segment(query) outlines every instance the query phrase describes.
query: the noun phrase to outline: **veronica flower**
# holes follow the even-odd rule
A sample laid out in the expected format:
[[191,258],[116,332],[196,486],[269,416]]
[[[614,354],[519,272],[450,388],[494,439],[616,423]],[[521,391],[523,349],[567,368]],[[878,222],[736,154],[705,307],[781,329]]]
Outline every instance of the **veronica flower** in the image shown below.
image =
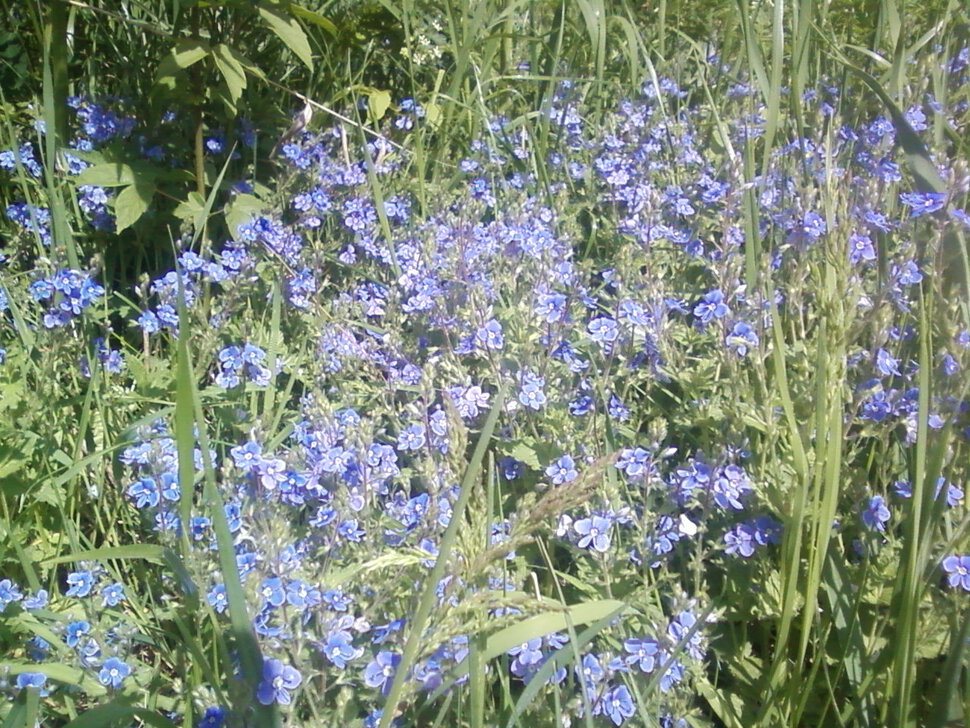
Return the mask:
[[610,548],[610,531],[612,524],[611,520],[602,516],[594,515],[594,516],[576,521],[573,526],[575,531],[581,537],[577,544],[581,548],[589,548],[600,553],[604,553]]
[[636,664],[641,672],[649,674],[658,666],[658,662],[660,655],[660,647],[656,640],[648,638],[631,638],[624,642],[624,650],[628,653],[625,659],[626,663],[631,665]]
[[887,506],[884,498],[880,495],[876,495],[871,498],[861,514],[861,519],[867,528],[881,532],[885,532],[885,524],[890,520],[890,512]]
[[546,476],[550,478],[553,485],[561,485],[575,480],[578,476],[578,472],[575,467],[575,461],[570,455],[564,455],[548,466],[545,471]]
[[632,717],[635,712],[635,705],[628,688],[624,685],[619,685],[611,689],[602,696],[597,707],[600,712],[606,714],[615,726],[619,726],[628,718]]
[[956,588],[958,587],[965,591],[970,592],[970,555],[950,555],[943,559],[942,564],[943,571],[947,574],[947,579],[950,587]]
[[946,201],[946,194],[933,192],[911,192],[911,193],[900,193],[900,201],[911,208],[910,218],[914,218],[919,217],[942,209]]
[[23,672],[17,675],[16,684],[17,688],[22,690],[28,688],[34,688],[39,690],[42,696],[46,695],[45,687],[47,676],[41,672]]
[[382,693],[386,696],[389,691],[397,667],[401,660],[401,656],[395,653],[381,650],[376,656],[366,667],[364,673],[364,682],[368,687],[381,689]]
[[89,596],[96,581],[96,577],[93,571],[85,570],[86,571],[73,572],[68,575],[67,580],[69,587],[66,593],[66,596],[81,598]]
[[693,310],[693,314],[701,325],[706,325],[715,319],[719,319],[726,316],[730,313],[730,309],[724,302],[724,295],[719,289],[715,289],[704,295],[700,302],[696,304]]
[[130,666],[116,657],[112,657],[105,660],[98,677],[100,683],[105,686],[115,689],[120,689],[124,682],[125,678],[131,675],[132,670]]
[[270,705],[275,702],[284,705],[290,704],[292,699],[291,691],[296,689],[302,681],[302,677],[296,669],[276,659],[265,659],[263,665],[262,680],[257,689],[257,698],[262,705]]

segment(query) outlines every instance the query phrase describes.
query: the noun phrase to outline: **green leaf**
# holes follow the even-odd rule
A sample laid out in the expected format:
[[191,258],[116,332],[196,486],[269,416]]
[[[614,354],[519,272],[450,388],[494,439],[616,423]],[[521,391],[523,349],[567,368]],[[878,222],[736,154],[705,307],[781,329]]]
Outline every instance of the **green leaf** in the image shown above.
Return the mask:
[[132,185],[136,180],[136,173],[132,166],[122,163],[104,163],[91,166],[81,172],[76,178],[77,185],[92,185],[104,187],[114,187]]
[[124,698],[119,698],[114,701],[86,711],[68,724],[64,728],[103,728],[123,721],[128,725],[134,717],[140,719],[143,723],[161,728],[176,728],[175,724],[157,712],[124,704]]
[[139,180],[134,184],[124,188],[118,195],[115,201],[116,228],[119,233],[134,224],[148,209],[156,189],[154,181]]
[[172,213],[181,220],[192,220],[195,227],[199,227],[204,219],[204,215],[205,201],[202,195],[197,191],[193,191],[188,194],[187,199],[179,203],[179,204]]
[[487,639],[484,653],[481,658],[486,661],[507,653],[511,649],[530,640],[567,629],[568,624],[578,625],[592,622],[612,614],[618,617],[631,608],[623,602],[615,600],[598,600],[578,604],[561,611],[542,614],[527,618],[500,630]]
[[186,39],[179,41],[171,53],[171,59],[176,66],[181,69],[185,69],[193,65],[207,56],[211,51],[210,47],[205,41],[199,40],[190,40]]
[[13,676],[26,672],[42,672],[51,680],[67,685],[72,685],[80,687],[91,696],[98,696],[103,695],[107,692],[105,687],[93,679],[91,675],[83,670],[60,663],[24,663],[0,662],[0,669],[6,674]]
[[175,90],[177,86],[176,79],[184,70],[207,57],[212,52],[209,44],[201,40],[194,40],[184,39],[179,41],[169,54],[165,56],[159,64],[155,77],[155,86]]
[[265,23],[302,62],[312,71],[313,67],[312,52],[307,38],[303,30],[292,16],[288,17],[277,8],[271,5],[265,0],[258,3],[258,12]]
[[537,471],[541,470],[542,466],[535,450],[524,442],[519,442],[513,446],[509,455],[516,460],[521,462],[528,466],[532,470]]
[[79,552],[45,560],[40,563],[46,566],[88,560],[129,559],[140,559],[161,565],[167,562],[166,552],[170,549],[159,545],[149,544],[133,544],[116,547],[106,547]]
[[[0,488],[7,491],[9,486],[4,481],[14,475],[19,473],[32,455],[39,437],[34,433],[28,431],[24,432],[4,433],[5,437],[0,446]],[[25,478],[15,478],[13,482],[13,488],[18,491],[29,486]]]
[[289,9],[292,14],[314,24],[328,32],[332,36],[336,37],[337,33],[337,28],[334,23],[324,16],[314,11],[308,9],[296,3],[290,2]]
[[251,195],[243,194],[238,194],[227,208],[225,214],[226,222],[230,235],[237,240],[238,227],[248,222],[254,217],[259,214],[266,208],[266,204],[256,197]]
[[232,110],[235,111],[235,105],[241,97],[247,85],[246,72],[242,65],[225,44],[220,44],[215,47],[212,56],[214,61],[226,84],[232,104]]
[[389,91],[376,89],[372,89],[368,95],[368,108],[373,122],[377,122],[381,120],[387,111],[391,104],[391,95]]

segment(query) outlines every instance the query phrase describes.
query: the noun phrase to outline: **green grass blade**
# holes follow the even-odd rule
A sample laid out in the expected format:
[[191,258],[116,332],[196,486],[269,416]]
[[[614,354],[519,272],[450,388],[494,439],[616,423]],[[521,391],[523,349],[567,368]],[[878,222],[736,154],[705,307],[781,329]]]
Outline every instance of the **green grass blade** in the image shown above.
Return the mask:
[[417,609],[411,621],[409,634],[389,692],[385,701],[385,708],[378,728],[389,728],[410,670],[415,661],[422,643],[424,629],[434,605],[437,586],[442,577],[457,538],[458,530],[464,519],[464,513],[471,496],[471,492],[479,478],[485,455],[505,402],[507,385],[503,383],[496,395],[481,432],[461,484],[460,494],[453,508],[451,519],[439,546],[439,553],[429,575]]

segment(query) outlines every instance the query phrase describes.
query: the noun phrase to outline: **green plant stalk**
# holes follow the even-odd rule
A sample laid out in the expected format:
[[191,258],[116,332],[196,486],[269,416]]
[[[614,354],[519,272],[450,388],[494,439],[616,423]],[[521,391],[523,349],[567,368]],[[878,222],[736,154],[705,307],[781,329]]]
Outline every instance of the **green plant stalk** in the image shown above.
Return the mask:
[[421,645],[424,629],[435,603],[437,586],[442,577],[457,538],[458,530],[464,519],[464,513],[470,498],[472,489],[480,476],[480,469],[505,401],[508,385],[503,383],[496,394],[494,402],[483,427],[462,482],[459,496],[453,508],[451,519],[441,541],[437,558],[428,578],[417,609],[411,623],[411,629],[401,659],[396,670],[378,728],[389,728],[394,716],[409,672],[414,663]]
[[51,5],[49,17],[44,21],[43,94],[43,118],[48,132],[45,136],[46,157],[44,169],[53,230],[52,251],[62,248],[72,269],[80,269],[79,258],[74,244],[72,231],[68,220],[58,172],[59,154],[65,143],[65,138],[60,137],[59,129],[66,132],[66,56],[67,50],[66,25],[66,8],[61,0],[57,0]]
[[920,542],[927,534],[924,525],[924,513],[932,503],[934,484],[927,483],[928,431],[929,406],[932,386],[931,323],[932,298],[921,286],[919,333],[919,389],[913,482],[910,512],[905,525],[905,538],[899,578],[894,599],[897,605],[898,620],[893,655],[890,709],[892,714],[891,723],[901,727],[916,725],[912,696],[915,680],[917,630],[919,614],[920,588],[924,568],[919,559]]

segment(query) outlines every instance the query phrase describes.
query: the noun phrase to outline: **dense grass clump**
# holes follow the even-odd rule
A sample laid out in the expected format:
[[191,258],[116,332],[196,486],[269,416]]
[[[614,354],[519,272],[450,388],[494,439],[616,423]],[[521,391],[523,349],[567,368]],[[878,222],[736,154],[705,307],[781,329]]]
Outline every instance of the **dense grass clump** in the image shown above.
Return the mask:
[[[970,459],[968,134],[970,70],[965,13],[953,5],[902,15],[894,5],[712,5],[711,16],[741,31],[706,37],[686,5],[442,3],[323,6],[230,2],[23,6],[11,15],[25,34],[5,73],[0,158],[0,526],[0,719],[12,726],[655,726],[962,726],[970,709],[970,527],[966,491]],[[875,36],[861,39],[858,23],[876,13]],[[138,47],[153,63],[131,68]]]

